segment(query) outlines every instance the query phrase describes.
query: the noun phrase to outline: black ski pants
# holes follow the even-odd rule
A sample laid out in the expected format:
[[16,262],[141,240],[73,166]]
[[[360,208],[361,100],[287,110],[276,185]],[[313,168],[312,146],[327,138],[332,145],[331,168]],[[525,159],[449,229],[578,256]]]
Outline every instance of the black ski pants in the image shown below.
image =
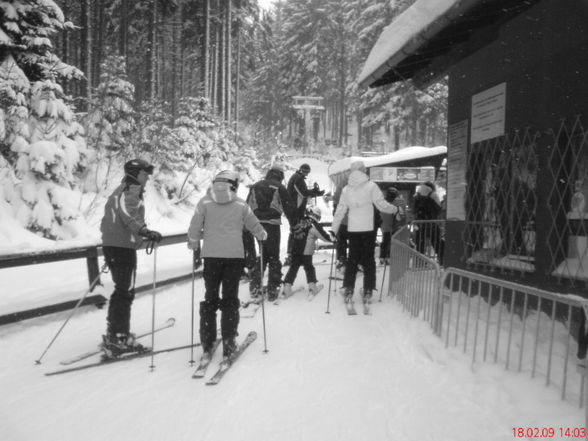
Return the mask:
[[244,259],[236,258],[204,258],[203,276],[205,285],[205,300],[200,303],[200,339],[204,351],[210,350],[217,337],[216,311],[221,309],[221,336],[223,340],[234,338],[238,335],[239,313],[240,302],[238,297],[239,283],[244,265]]
[[114,285],[114,290],[110,298],[107,316],[107,334],[112,335],[119,333],[128,334],[130,330],[130,324],[131,308],[135,295],[134,287],[137,262],[137,251],[133,249],[119,247],[103,246],[103,252],[105,261],[110,271]]
[[292,257],[292,261],[287,273],[284,279],[284,283],[293,284],[298,272],[300,266],[303,266],[306,276],[307,283],[317,283],[316,271],[312,261],[312,255],[293,254]]
[[[268,283],[268,292],[273,292],[278,290],[281,283],[282,274],[281,270],[282,266],[280,259],[281,225],[263,223],[262,224],[268,235],[266,240],[261,242],[263,254],[263,267],[264,271],[269,266]],[[260,264],[259,257],[252,273],[252,280],[250,284],[250,291],[252,292],[261,288],[262,281],[261,280]]]
[[347,264],[345,268],[344,279],[343,284],[344,288],[354,289],[358,266],[360,263],[362,265],[364,274],[363,281],[363,286],[364,292],[368,290],[374,290],[376,286],[376,269],[374,253],[375,253],[376,231],[369,231],[365,232],[348,232],[349,246],[349,254]]

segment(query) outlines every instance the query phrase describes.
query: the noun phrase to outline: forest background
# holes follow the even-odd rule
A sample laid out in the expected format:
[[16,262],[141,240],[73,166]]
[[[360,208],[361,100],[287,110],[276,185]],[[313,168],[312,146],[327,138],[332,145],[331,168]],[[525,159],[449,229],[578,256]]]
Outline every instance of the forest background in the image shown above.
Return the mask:
[[[118,179],[122,162],[139,155],[158,165],[153,184],[161,197],[173,205],[192,204],[216,172],[229,163],[241,172],[245,181],[257,178],[252,174],[294,147],[299,148],[305,119],[293,106],[293,96],[322,96],[330,142],[339,156],[377,150],[375,135],[382,132],[394,139],[394,150],[407,145],[445,144],[447,86],[443,81],[419,91],[408,81],[370,90],[358,88],[356,79],[372,47],[384,27],[415,0],[277,0],[269,10],[261,8],[257,0],[158,0],[137,2],[129,0],[13,0],[0,3],[0,219],[8,217],[29,230],[49,239],[69,239],[80,234],[75,222],[95,214],[104,195]],[[325,153],[324,141],[310,140],[304,152]],[[356,145],[348,144],[349,124],[357,124]]]

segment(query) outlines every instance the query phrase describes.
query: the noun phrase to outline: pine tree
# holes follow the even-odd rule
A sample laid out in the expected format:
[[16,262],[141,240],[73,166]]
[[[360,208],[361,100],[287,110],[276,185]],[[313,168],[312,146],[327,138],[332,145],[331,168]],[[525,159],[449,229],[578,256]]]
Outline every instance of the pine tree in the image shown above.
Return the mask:
[[71,194],[74,183],[74,174],[85,167],[88,152],[80,135],[81,130],[61,88],[55,81],[59,78],[82,78],[81,71],[64,63],[55,55],[50,37],[58,31],[72,27],[54,2],[45,0],[25,1],[8,1],[0,3],[0,53],[2,57],[0,68],[0,98],[3,102],[1,141],[1,153],[14,170],[18,181],[14,189],[15,197],[11,197],[11,205],[17,217],[24,226],[49,238],[70,237],[76,233],[72,223],[79,215]]

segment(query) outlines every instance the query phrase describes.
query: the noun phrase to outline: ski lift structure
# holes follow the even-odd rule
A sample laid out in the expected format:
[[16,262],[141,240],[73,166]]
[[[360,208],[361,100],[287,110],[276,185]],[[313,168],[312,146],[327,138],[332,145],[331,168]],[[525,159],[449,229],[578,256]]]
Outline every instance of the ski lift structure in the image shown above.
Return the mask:
[[292,107],[303,120],[304,126],[303,153],[308,153],[308,149],[310,140],[314,139],[314,120],[316,119],[320,121],[322,115],[325,110],[323,103],[324,98],[319,96],[292,96],[293,102]]

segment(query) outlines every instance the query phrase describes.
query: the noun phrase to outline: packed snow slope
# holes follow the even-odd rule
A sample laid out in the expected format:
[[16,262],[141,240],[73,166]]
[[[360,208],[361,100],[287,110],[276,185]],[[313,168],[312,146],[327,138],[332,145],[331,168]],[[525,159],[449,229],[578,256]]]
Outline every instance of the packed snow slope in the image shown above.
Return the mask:
[[[376,300],[369,315],[348,316],[334,281],[329,291],[332,251],[323,249],[314,255],[318,279],[325,287],[312,302],[304,290],[278,305],[268,304],[252,318],[242,318],[239,327],[241,339],[252,329],[260,335],[217,386],[205,386],[205,380],[192,379],[191,360],[200,357],[200,348],[157,355],[152,361],[149,357],[51,377],[43,374],[60,368],[59,361],[96,347],[105,328],[106,311],[87,306],[76,314],[44,356],[41,365],[34,365],[67,317],[66,312],[0,327],[0,439],[8,441],[230,441],[354,441],[358,440],[383,441],[497,441],[514,439],[513,427],[583,428],[584,412],[569,402],[561,402],[557,388],[545,388],[543,378],[532,379],[491,364],[471,364],[471,357],[456,349],[446,349],[424,321],[408,317],[394,299],[383,294],[381,303]],[[156,325],[173,316],[177,325],[154,336],[155,349],[190,344],[195,323],[194,342],[198,342],[198,303],[204,298],[203,280],[196,279],[193,293],[190,281],[138,295],[133,307],[132,328],[136,333],[150,329],[154,310]],[[0,270],[0,307],[4,311],[56,300],[65,290],[74,298],[88,286],[83,260]],[[191,269],[191,255],[184,245],[159,248],[154,256],[139,252],[138,284],[150,283],[155,273],[157,279]],[[108,274],[98,291],[108,297],[112,289]],[[304,272],[300,270],[294,286],[306,286]],[[212,375],[219,360],[220,350],[206,376]],[[249,297],[245,283],[239,291],[243,301]],[[287,237],[287,225],[283,227],[282,250]],[[319,186],[329,185],[318,174]],[[379,269],[377,283],[379,288],[383,270]],[[317,175],[320,165],[310,163]],[[331,208],[324,206],[326,219]],[[355,286],[361,287],[361,275]]]

